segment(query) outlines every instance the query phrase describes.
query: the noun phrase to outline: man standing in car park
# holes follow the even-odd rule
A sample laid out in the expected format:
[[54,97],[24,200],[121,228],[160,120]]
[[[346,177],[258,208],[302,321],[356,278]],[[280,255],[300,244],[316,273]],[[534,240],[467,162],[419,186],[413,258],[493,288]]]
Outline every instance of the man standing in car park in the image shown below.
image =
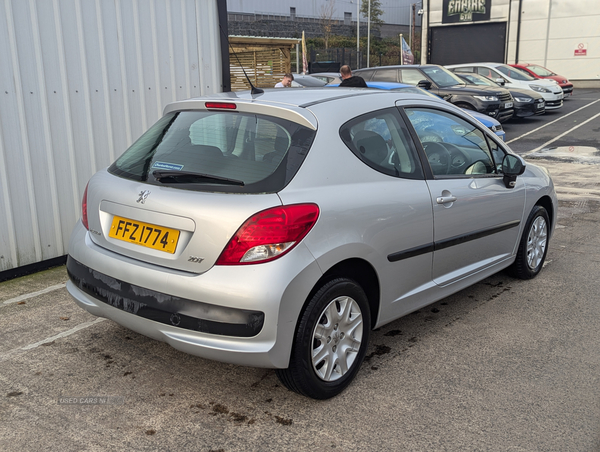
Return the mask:
[[285,73],[283,78],[281,82],[278,82],[275,86],[275,88],[284,88],[291,87],[291,83],[293,80],[293,74],[289,73]]
[[342,82],[338,85],[341,87],[365,87],[366,89],[367,85],[363,78],[359,76],[352,76],[351,68],[347,65],[343,65],[340,69],[340,75],[341,73]]

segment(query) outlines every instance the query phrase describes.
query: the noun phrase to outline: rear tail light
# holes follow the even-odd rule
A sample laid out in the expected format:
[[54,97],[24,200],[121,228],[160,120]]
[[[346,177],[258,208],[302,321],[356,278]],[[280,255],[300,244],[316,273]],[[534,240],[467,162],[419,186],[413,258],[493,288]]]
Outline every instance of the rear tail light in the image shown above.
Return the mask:
[[86,186],[83,196],[82,203],[82,222],[84,226],[88,231],[89,229],[87,211],[87,193],[89,182]]
[[319,207],[314,204],[299,204],[267,209],[252,216],[241,226],[225,248],[217,261],[215,265],[234,265],[264,263],[278,258],[290,251],[305,237],[317,221],[319,214]]

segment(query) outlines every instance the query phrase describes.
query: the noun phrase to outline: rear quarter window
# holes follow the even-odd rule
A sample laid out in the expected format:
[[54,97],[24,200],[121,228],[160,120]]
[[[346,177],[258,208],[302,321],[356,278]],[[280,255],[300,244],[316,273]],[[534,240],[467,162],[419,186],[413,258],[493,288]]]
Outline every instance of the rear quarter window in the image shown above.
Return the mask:
[[416,149],[406,126],[395,108],[390,108],[362,115],[344,124],[340,129],[340,136],[348,148],[366,165],[377,171],[390,176],[412,179],[422,179],[423,175]]

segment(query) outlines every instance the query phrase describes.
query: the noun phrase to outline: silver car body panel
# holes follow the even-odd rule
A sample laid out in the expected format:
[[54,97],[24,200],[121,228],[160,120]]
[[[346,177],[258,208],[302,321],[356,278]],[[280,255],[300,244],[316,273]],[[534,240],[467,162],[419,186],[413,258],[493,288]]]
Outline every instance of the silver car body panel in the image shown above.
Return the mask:
[[[247,218],[259,211],[282,204],[277,194],[270,194],[247,196],[233,196],[228,194],[199,192],[178,189],[171,186],[150,186],[143,183],[116,177],[103,170],[92,176],[88,186],[88,218],[90,230],[96,231],[90,235],[94,243],[104,248],[148,263],[193,273],[203,273],[212,267],[230,238]],[[181,230],[180,243],[174,255],[167,253],[108,237],[115,214],[128,219]],[[150,193],[143,205],[136,202],[139,197],[140,192],[148,189]],[[190,255],[201,259],[190,261]]]
[[[369,168],[350,151],[337,135],[341,125],[364,112],[395,106],[427,106],[451,112],[473,122],[467,114],[447,102],[379,90],[336,89],[272,90],[254,99],[247,92],[172,103],[164,110],[204,109],[206,100],[235,101],[239,110],[281,115],[316,129],[316,139],[296,175],[281,192],[249,195],[190,191],[121,179],[102,170],[91,179],[88,189],[88,232],[79,221],[72,235],[69,250],[69,257],[97,272],[154,291],[227,308],[256,310],[264,313],[264,326],[256,336],[243,338],[192,331],[139,317],[99,301],[70,281],[67,288],[80,307],[97,316],[109,318],[126,327],[197,356],[248,366],[286,368],[289,361],[296,323],[306,301],[322,276],[343,261],[361,259],[374,269],[380,289],[379,311],[372,313],[375,328],[458,291],[510,265],[515,260],[517,245],[530,211],[543,196],[556,206],[556,196],[548,173],[530,163],[513,190],[505,188],[501,176],[419,180],[391,177]],[[232,235],[249,216],[268,207],[309,202],[320,206],[320,218],[302,242],[283,257],[263,264],[218,266],[213,265]],[[113,214],[182,230],[182,243],[173,256],[107,237]],[[436,201],[446,190],[457,196],[456,202],[439,205]],[[434,250],[434,244],[451,239],[453,246]],[[143,205],[136,201],[143,190],[151,191]],[[460,237],[483,232],[489,234],[461,242]],[[188,261],[190,255],[203,257],[201,263]],[[552,210],[551,228],[556,224],[556,209]],[[488,136],[494,135],[481,125],[480,129]],[[498,144],[509,153],[507,145]]]

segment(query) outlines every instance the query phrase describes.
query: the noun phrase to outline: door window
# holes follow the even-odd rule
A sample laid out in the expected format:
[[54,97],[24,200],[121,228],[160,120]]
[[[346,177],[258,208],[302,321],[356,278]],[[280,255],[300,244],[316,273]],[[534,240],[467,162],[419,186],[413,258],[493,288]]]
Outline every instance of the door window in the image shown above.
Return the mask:
[[397,71],[396,69],[385,69],[381,70],[377,70],[374,75],[373,80],[379,81],[394,82],[398,82],[398,78]]
[[449,112],[425,108],[406,108],[405,111],[419,138],[434,176],[439,177],[484,176],[497,174],[497,172],[489,145],[484,133],[471,123]]
[[402,83],[410,84],[412,85],[416,85],[422,80],[427,80],[427,77],[418,70],[414,69],[402,69],[401,72],[401,79]]
[[495,80],[498,78],[504,78],[501,74],[496,71],[486,67],[477,67],[477,73],[486,77],[490,79]]

